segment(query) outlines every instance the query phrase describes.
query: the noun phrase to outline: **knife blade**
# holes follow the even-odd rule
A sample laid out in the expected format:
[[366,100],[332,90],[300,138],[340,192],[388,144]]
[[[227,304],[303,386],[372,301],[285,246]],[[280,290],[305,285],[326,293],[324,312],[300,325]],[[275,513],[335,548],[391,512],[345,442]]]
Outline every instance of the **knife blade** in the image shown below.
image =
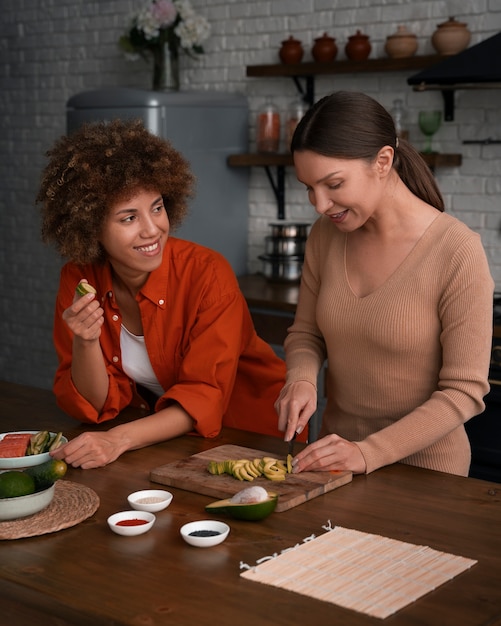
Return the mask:
[[294,444],[296,437],[297,433],[295,431],[294,434],[291,440],[289,441],[288,446],[288,455],[294,456],[293,455]]

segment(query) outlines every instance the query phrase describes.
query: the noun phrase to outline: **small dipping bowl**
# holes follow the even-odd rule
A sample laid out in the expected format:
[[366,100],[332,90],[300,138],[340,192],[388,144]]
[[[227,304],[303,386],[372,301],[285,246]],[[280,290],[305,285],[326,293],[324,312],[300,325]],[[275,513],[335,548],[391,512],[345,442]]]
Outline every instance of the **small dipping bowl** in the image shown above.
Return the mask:
[[180,530],[181,535],[188,544],[198,547],[211,547],[222,543],[227,537],[231,528],[223,522],[210,520],[202,520],[188,523],[182,526]]
[[[133,536],[142,534],[148,532],[152,527],[156,518],[153,513],[144,511],[131,510],[116,513],[110,516],[107,521],[111,530],[117,534],[125,536]],[[140,520],[139,524],[136,520]]]
[[134,509],[139,511],[156,512],[160,511],[168,507],[173,499],[173,495],[169,492],[164,490],[143,490],[132,493],[128,497],[128,504]]

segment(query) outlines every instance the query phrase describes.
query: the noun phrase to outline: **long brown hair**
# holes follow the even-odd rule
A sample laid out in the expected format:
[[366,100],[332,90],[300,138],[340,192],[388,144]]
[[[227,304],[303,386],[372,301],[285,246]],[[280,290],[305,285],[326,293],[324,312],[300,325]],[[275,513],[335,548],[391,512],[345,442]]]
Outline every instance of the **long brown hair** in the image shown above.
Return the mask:
[[444,211],[444,201],[435,179],[427,164],[414,147],[406,140],[397,137],[393,119],[389,112],[375,100],[364,93],[339,91],[320,99],[305,115],[297,126],[291,144],[291,152],[308,150],[329,157],[345,159],[362,159],[372,163],[381,148],[387,144],[395,150],[393,166],[406,186],[418,197],[441,211]]

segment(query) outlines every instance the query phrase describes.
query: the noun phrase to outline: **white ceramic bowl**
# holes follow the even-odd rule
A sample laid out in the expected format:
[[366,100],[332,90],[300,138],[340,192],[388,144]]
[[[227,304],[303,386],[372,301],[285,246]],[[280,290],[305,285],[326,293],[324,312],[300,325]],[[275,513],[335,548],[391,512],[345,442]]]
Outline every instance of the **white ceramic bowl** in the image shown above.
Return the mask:
[[[34,466],[39,465],[47,461],[51,458],[49,452],[39,454],[20,457],[4,458],[0,458],[0,470],[15,469],[21,469]],[[40,431],[11,431],[14,433],[24,433],[35,434]],[[61,444],[66,443],[68,441],[66,437],[62,436],[61,440]],[[2,440],[5,435],[10,433],[0,433],[0,440]],[[51,436],[55,434],[54,432],[50,432]]]
[[[231,528],[223,522],[210,520],[202,520],[188,523],[181,527],[180,532],[182,537],[188,544],[199,547],[209,547],[217,545],[223,542],[227,537]],[[211,534],[208,536],[199,536],[198,533],[213,533],[217,531],[217,534]]]
[[[143,511],[131,510],[116,513],[110,516],[107,521],[111,530],[117,534],[125,536],[133,536],[142,534],[148,532],[152,527],[156,518],[153,513]],[[137,525],[119,525],[118,522],[122,522],[126,520],[142,520],[145,522]]]
[[4,498],[0,499],[0,519],[1,521],[18,519],[32,515],[42,510],[48,506],[54,497],[55,487],[55,483],[52,486],[45,490],[28,495],[11,498]]
[[128,496],[128,503],[133,509],[141,511],[156,512],[160,511],[168,507],[174,497],[170,492],[163,490],[142,490],[133,493]]

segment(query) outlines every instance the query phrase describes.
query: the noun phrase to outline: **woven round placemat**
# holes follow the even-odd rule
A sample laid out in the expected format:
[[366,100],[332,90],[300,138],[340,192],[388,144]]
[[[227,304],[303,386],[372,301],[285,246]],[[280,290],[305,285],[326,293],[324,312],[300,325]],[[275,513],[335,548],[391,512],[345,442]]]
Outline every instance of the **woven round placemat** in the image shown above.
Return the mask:
[[19,519],[0,522],[0,540],[9,540],[37,536],[58,531],[75,525],[92,516],[98,508],[100,503],[98,495],[91,489],[84,485],[66,480],[57,480],[55,487],[54,498],[47,508],[33,515]]

